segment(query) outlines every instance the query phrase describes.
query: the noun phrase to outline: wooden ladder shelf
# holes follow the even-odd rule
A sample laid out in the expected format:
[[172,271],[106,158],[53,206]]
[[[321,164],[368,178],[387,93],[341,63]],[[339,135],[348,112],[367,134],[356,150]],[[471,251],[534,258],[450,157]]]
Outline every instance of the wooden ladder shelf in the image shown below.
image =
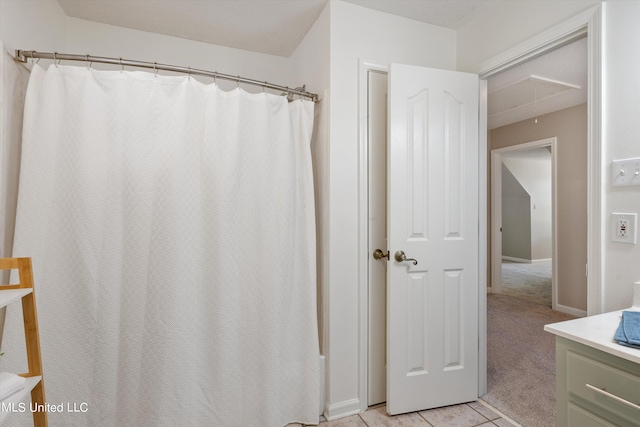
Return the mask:
[[[0,309],[18,300],[22,300],[22,307],[27,360],[28,364],[28,372],[19,375],[27,379],[24,389],[8,397],[2,402],[5,406],[18,404],[30,390],[33,413],[34,427],[47,427],[48,425],[42,367],[41,354],[33,278],[31,258],[0,258],[0,270],[19,270],[19,284],[0,286]],[[0,423],[7,416],[9,412],[0,412]]]

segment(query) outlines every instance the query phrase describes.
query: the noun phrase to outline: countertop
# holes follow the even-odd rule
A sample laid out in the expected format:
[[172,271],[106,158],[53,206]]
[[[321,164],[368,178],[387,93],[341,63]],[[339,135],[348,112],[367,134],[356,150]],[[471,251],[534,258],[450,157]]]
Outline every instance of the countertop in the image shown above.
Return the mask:
[[620,345],[613,338],[616,330],[621,320],[622,311],[640,311],[640,307],[634,306],[632,308],[556,323],[545,325],[544,330],[551,333],[605,352],[633,362],[640,364],[640,349],[631,348]]

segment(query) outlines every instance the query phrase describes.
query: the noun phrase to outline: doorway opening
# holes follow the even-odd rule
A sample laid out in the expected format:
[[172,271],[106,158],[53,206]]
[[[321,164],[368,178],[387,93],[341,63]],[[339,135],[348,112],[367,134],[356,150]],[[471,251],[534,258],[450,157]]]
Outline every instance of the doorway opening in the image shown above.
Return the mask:
[[[591,150],[589,112],[589,46],[588,39],[583,35],[533,60],[518,65],[525,69],[526,77],[516,75],[519,71],[517,66],[510,70],[513,86],[523,89],[530,102],[526,107],[531,115],[514,122],[489,125],[488,139],[491,149],[490,272],[488,312],[488,386],[483,398],[496,408],[524,425],[531,424],[532,419],[550,425],[554,419],[552,394],[555,387],[555,370],[553,366],[553,341],[547,343],[540,325],[586,315],[588,284],[586,274],[588,243],[587,213],[589,209],[587,183],[595,171],[591,169],[587,153]],[[551,263],[550,310],[536,305],[544,299],[533,286],[516,295],[509,291],[503,268],[505,260],[520,262],[506,267],[521,266],[537,267],[535,260],[547,260],[545,250],[536,252],[536,245],[550,241]],[[518,325],[526,325],[531,334],[528,340],[538,343],[521,354],[514,354],[504,338],[510,336],[505,319],[517,319]],[[536,175],[546,169],[550,171],[551,214],[542,222],[550,222],[551,228],[544,230],[536,228],[534,222],[544,203],[536,183],[546,180]],[[580,56],[580,61],[573,61],[582,68],[569,75],[568,50]],[[516,225],[514,219],[525,223],[526,234],[506,236]],[[527,170],[522,154],[535,152],[538,160]],[[541,112],[541,99],[545,90],[548,110]],[[562,96],[575,96],[573,100],[560,104]],[[488,91],[489,104],[496,88]],[[543,65],[556,64],[546,70]],[[551,78],[541,79],[538,75],[546,75]],[[548,87],[540,90],[539,82]],[[520,361],[516,369],[513,360]],[[579,81],[573,80],[579,73]],[[504,186],[512,186],[506,192]]]
[[[489,138],[491,147],[490,272],[489,292],[501,293],[503,289],[503,260],[532,263],[551,258],[551,308],[578,317],[587,315],[589,290],[587,272],[588,247],[590,238],[588,230],[589,194],[588,184],[590,175],[589,118],[589,45],[587,37],[582,36],[546,54],[491,77],[489,81],[488,110]],[[541,191],[539,173],[546,168],[543,161],[552,156],[552,180],[553,214],[544,217],[546,201],[540,199]],[[518,223],[527,222],[528,232],[513,236],[513,227],[524,227]],[[525,160],[522,154],[538,148],[536,160]],[[524,184],[520,195],[532,197],[529,202],[518,196],[515,181]],[[502,218],[503,213],[513,213],[520,206],[520,216]],[[503,190],[510,192],[504,206],[500,196]],[[511,264],[506,268],[519,271],[518,265]],[[552,228],[540,228],[551,221]],[[528,291],[532,296],[537,291],[531,287]],[[550,134],[556,137],[551,144]]]
[[[368,405],[385,401],[388,414],[398,414],[475,401],[478,388],[478,338],[477,319],[479,287],[478,152],[487,153],[478,143],[478,80],[475,74],[391,63],[389,76],[379,75],[380,91],[370,84],[375,79],[370,71],[367,76],[369,100],[367,110],[368,154],[364,164],[368,165],[367,202],[381,201],[379,214],[369,205],[366,209],[369,225],[368,236],[380,236],[379,242],[369,241],[367,264],[381,273],[386,271],[387,285],[379,288],[381,304],[376,304],[375,286],[381,275],[368,272],[368,298],[372,305],[368,310],[370,345],[384,350],[376,355],[369,351],[369,361],[380,355],[380,369],[371,373],[370,384],[385,383],[374,378],[386,376],[386,390],[381,389],[379,401],[367,393]],[[385,115],[385,81],[388,81],[389,111]],[[385,210],[387,227],[374,227]],[[384,122],[389,122],[389,136],[387,141]]]
[[492,293],[505,292],[512,295],[547,305],[552,309],[556,309],[557,291],[557,267],[556,263],[557,241],[557,203],[556,199],[557,189],[557,138],[554,137],[499,149],[491,150],[492,173],[491,177],[492,201],[491,205],[492,227]]
[[479,158],[486,155],[486,147],[479,139],[479,81],[477,75],[455,71],[391,63],[389,71],[388,222],[388,244],[394,260],[388,263],[387,304],[387,410],[390,415],[477,401],[479,371],[478,318],[480,290],[485,290],[486,284],[480,281],[480,211]]

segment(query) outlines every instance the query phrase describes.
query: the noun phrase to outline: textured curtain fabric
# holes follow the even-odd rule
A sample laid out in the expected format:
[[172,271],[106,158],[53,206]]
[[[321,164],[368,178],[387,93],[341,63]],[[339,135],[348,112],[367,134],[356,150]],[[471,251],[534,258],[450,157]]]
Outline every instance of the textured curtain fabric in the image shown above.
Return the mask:
[[[287,102],[284,97],[262,93],[251,94],[239,89],[227,93],[186,76],[168,77],[142,72],[100,71],[83,67],[51,66],[47,70],[34,66],[26,98],[21,171],[14,255],[33,258],[47,402],[53,405],[65,404],[63,412],[48,414],[51,426],[279,426],[292,422],[318,423],[318,343],[316,309],[314,204],[310,149],[314,105],[308,101]],[[20,349],[19,313],[9,312],[2,365],[18,369],[24,357]],[[19,423],[26,417],[11,416],[6,424]],[[79,411],[70,413],[68,405],[74,405]]]

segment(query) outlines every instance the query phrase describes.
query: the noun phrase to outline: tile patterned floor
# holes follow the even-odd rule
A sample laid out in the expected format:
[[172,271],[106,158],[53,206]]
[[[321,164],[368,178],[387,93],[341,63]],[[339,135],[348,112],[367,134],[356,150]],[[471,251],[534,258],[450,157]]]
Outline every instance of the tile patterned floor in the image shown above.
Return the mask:
[[[497,427],[513,427],[519,425],[503,417],[479,401],[466,404],[456,405],[394,416],[387,415],[385,405],[373,406],[367,412],[331,421],[324,421],[323,417],[318,427]],[[300,427],[300,424],[291,424],[286,427]]]

